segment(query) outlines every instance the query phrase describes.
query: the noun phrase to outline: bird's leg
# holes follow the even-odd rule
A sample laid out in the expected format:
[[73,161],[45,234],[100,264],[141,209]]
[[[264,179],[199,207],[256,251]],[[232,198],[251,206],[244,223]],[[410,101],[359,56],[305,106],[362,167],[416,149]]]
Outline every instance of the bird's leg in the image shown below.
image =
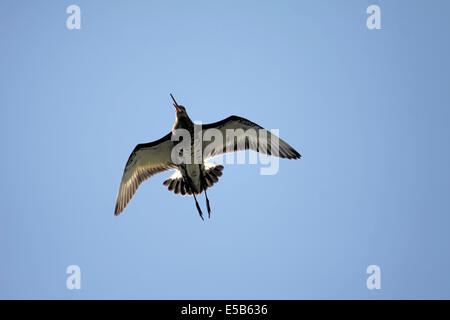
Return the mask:
[[202,220],[204,220],[202,211],[200,207],[196,198],[195,194],[193,192],[193,194],[195,201],[197,209]]
[[206,202],[208,214],[208,218],[210,218],[210,216],[211,210],[209,201],[206,190],[205,188],[204,193],[205,191]]
[[181,167],[183,170],[182,176],[185,183],[186,191],[187,191],[188,187],[194,197],[196,207],[202,220],[204,220],[202,211],[199,205],[195,195],[194,191],[191,186],[191,182],[189,177],[185,175],[186,170],[185,167]]
[[[208,213],[208,218],[210,218],[211,209],[210,206],[209,200],[207,195],[207,191],[206,191],[208,187],[206,180],[205,175],[201,173],[200,177],[201,177],[201,179],[202,189],[203,189],[205,193],[207,209]],[[199,164],[199,168],[200,172],[202,172],[202,169],[200,165]]]

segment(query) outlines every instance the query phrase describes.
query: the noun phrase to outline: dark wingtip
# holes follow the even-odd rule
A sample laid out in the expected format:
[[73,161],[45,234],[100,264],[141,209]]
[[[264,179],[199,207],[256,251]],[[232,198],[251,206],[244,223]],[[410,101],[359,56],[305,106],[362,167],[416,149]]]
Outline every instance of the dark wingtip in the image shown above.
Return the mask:
[[302,157],[300,153],[299,153],[294,149],[293,148],[290,150],[294,155],[294,156],[290,158],[293,159],[300,159]]

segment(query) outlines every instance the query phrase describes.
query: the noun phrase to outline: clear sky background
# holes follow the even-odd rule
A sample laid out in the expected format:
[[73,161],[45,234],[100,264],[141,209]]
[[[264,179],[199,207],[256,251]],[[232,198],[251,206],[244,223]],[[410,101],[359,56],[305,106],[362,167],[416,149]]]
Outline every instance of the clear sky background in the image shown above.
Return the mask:
[[[377,0],[337,1],[18,1],[0,1],[0,142],[2,153],[0,160],[0,298],[139,298],[159,299],[182,298],[259,298],[263,299],[356,298],[369,299],[450,298],[450,149],[450,61],[450,3],[446,1],[381,1]],[[269,129],[280,129],[280,135],[304,156],[300,161],[281,160],[278,175],[260,176],[258,165],[227,165],[221,180],[208,192],[213,211],[211,219],[200,220],[192,198],[169,193],[162,183],[170,173],[158,175],[143,183],[121,217],[112,214],[122,173],[129,154],[137,143],[153,141],[170,132],[175,116],[169,95],[171,91],[195,121],[214,122],[236,113]],[[381,267],[381,290],[366,289],[366,267],[375,263]],[[66,29],[66,8],[73,3],[81,7],[81,30]],[[66,289],[66,267],[73,264],[81,267],[81,290]],[[372,4],[380,4],[382,30],[368,30],[366,8]]]

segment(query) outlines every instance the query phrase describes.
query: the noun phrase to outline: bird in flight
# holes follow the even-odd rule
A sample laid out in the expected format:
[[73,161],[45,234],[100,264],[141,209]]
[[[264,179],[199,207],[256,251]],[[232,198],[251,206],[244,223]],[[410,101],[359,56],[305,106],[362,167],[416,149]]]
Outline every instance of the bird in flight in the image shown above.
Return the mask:
[[[203,220],[203,214],[196,197],[203,192],[205,193],[207,211],[210,217],[211,209],[206,190],[214,185],[222,174],[223,166],[206,160],[225,153],[247,150],[251,150],[265,154],[291,159],[298,159],[302,156],[287,143],[255,123],[237,116],[231,116],[218,122],[202,125],[194,124],[189,117],[184,106],[178,104],[172,94],[170,94],[176,113],[176,119],[172,129],[167,135],[156,141],[137,145],[130,155],[125,167],[119,189],[115,209],[115,215],[118,216],[125,208],[142,182],[156,174],[169,170],[176,170],[163,184],[176,194],[193,195],[199,215]],[[214,138],[210,140],[198,138],[205,136],[208,130]],[[233,134],[230,138],[230,130]]]

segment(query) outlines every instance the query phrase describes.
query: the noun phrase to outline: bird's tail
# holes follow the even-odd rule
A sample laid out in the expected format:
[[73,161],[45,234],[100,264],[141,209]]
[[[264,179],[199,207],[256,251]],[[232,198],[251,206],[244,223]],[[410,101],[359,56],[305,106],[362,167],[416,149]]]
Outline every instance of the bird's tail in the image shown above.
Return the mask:
[[[165,181],[163,183],[164,186],[167,186],[169,191],[172,191],[176,194],[187,195],[192,195],[191,189],[187,187],[185,182],[179,170],[176,170],[174,174],[173,174]],[[222,165],[211,163],[205,163],[205,174],[204,176],[206,184],[201,184],[202,188],[199,193],[195,192],[195,194],[199,194],[215,184],[218,181],[220,176],[222,176],[222,172],[224,168]]]

